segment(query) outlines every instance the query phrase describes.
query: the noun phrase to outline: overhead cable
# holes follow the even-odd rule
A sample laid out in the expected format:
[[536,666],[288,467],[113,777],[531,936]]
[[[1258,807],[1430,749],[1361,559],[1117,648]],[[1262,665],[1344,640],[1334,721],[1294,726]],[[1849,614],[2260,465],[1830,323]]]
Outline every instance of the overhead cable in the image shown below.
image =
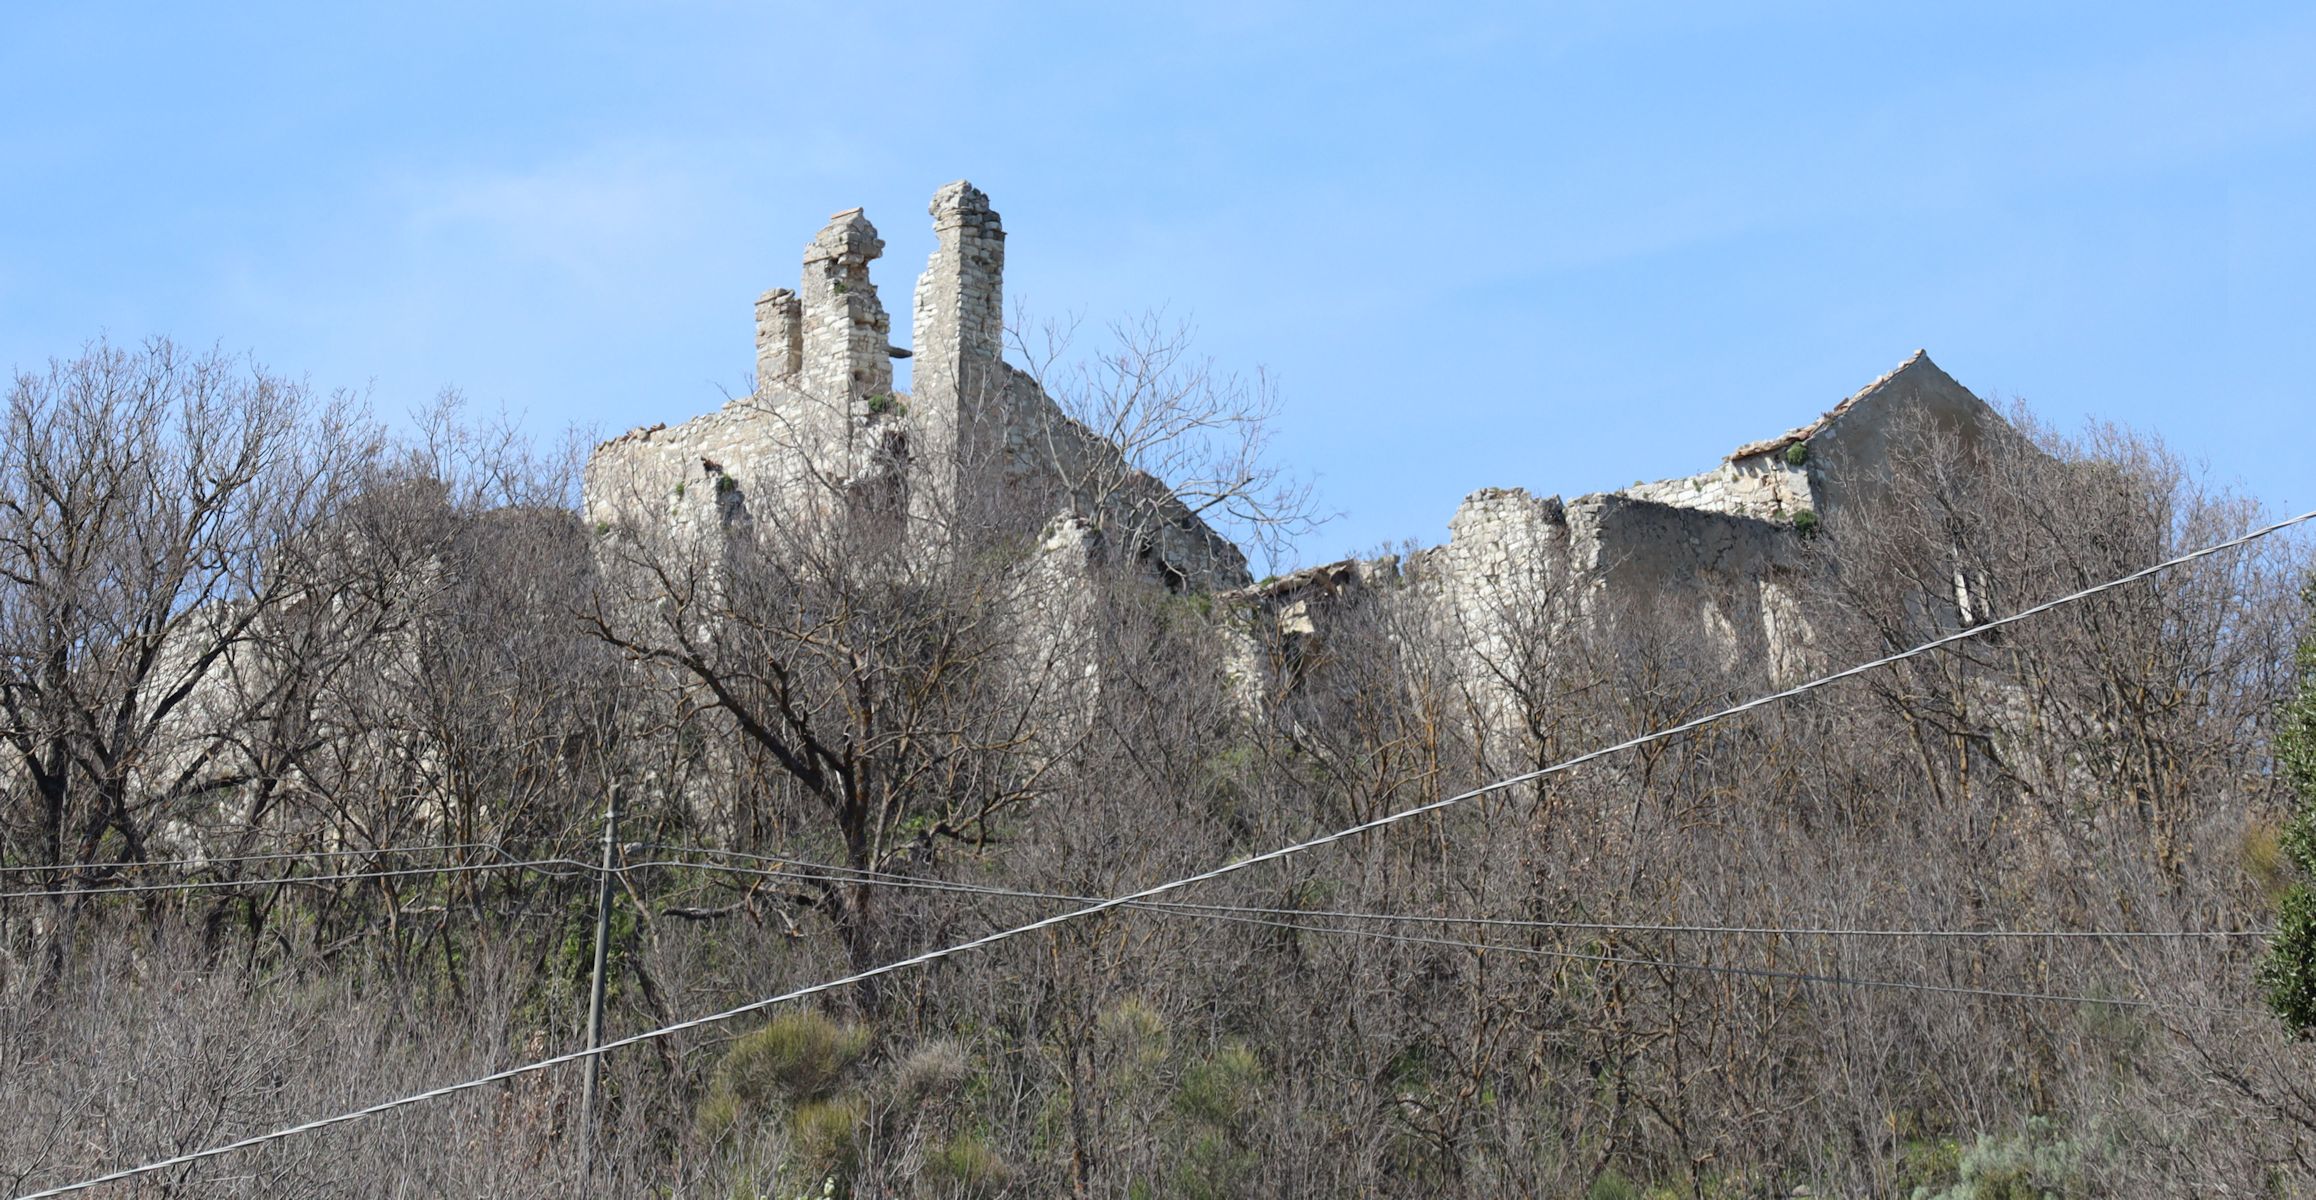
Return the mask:
[[512,857],[503,847],[490,843],[469,842],[434,845],[420,845],[330,850],[284,851],[242,855],[153,860],[129,860],[106,862],[75,862],[43,865],[27,864],[0,866],[0,875],[60,871],[117,870],[140,870],[167,867],[198,869],[276,861],[376,856],[396,856],[425,853],[445,853],[470,850],[487,850],[505,857]]
[[299,884],[370,880],[400,877],[451,875],[504,870],[526,870],[559,877],[595,873],[597,866],[577,860],[559,858],[323,874],[214,880],[179,881],[46,890],[37,889],[0,892],[0,900],[25,899],[58,899],[110,895],[272,887]]
[[[1126,907],[1155,912],[1203,913],[1400,923],[1651,934],[1800,937],[2007,939],[2223,939],[2268,937],[2272,929],[2164,930],[1849,927],[1683,924],[1540,919],[1257,906],[1154,900],[1134,902]],[[635,871],[658,867],[679,867],[804,881],[963,893],[994,897],[1083,904],[1098,903],[1101,897],[1027,890],[877,872],[781,858],[795,869],[777,870],[675,860],[650,860],[627,863],[620,870]],[[661,845],[667,851],[712,854],[741,852]],[[741,855],[749,858],[774,859],[764,855]]]
[[[1683,924],[1427,914],[1151,900],[1135,902],[1127,907],[1164,914],[1221,915],[1500,928],[1713,936],[2056,940],[2175,940],[2262,938],[2273,930],[1930,928]],[[730,856],[783,864],[781,870],[678,859],[636,860],[613,867],[614,875],[655,869],[692,869],[778,880],[930,891],[1057,903],[1092,904],[1102,898],[1080,894],[1046,892],[861,869],[785,857],[703,847],[655,844],[653,848],[673,853]],[[76,898],[90,896],[217,890],[519,870],[565,879],[598,872],[601,866],[568,857],[355,872],[0,892],[0,900]]]

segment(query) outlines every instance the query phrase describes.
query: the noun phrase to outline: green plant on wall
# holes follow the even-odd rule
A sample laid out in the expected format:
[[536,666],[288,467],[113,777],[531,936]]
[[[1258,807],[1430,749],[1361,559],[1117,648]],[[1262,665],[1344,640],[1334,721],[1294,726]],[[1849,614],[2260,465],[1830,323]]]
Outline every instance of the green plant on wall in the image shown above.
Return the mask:
[[1804,441],[1796,441],[1788,446],[1783,457],[1789,466],[1800,467],[1808,461],[1810,454],[1808,443]]

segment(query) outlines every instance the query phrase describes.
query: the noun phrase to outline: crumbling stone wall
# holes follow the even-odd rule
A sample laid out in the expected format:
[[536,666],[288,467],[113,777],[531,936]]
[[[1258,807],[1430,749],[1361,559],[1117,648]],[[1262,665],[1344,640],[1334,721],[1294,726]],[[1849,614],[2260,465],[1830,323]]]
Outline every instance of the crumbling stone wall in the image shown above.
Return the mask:
[[977,435],[987,422],[977,419],[981,409],[1009,403],[1002,363],[1002,279],[1005,234],[999,217],[980,190],[961,180],[937,190],[930,205],[937,246],[916,286],[913,307],[913,379],[908,405],[912,418],[915,487],[910,504],[912,520],[936,529],[956,512],[971,464],[989,464],[993,457]]
[[1680,508],[1774,521],[1790,520],[1802,512],[1814,512],[1815,500],[1806,466],[1791,460],[1783,446],[1777,450],[1728,457],[1716,468],[1702,474],[1634,486],[1620,493],[1625,496]]
[[792,382],[801,370],[803,361],[803,323],[800,297],[793,289],[775,288],[764,293],[756,303],[757,380],[778,383]]
[[869,278],[869,263],[881,255],[885,245],[860,208],[838,212],[808,246],[804,257],[800,306],[803,326],[800,386],[804,393],[843,405],[892,392],[892,372],[888,353],[890,321]]
[[913,394],[929,414],[953,423],[961,414],[956,409],[989,385],[980,375],[1002,360],[1004,331],[1002,282],[1005,234],[1000,217],[991,207],[985,193],[961,180],[937,190],[929,207],[938,244],[917,284],[913,304],[914,360]]
[[1068,417],[1032,377],[1002,361],[1004,227],[984,192],[961,180],[939,189],[930,206],[938,243],[913,296],[914,376],[910,394],[893,391],[892,357],[899,355],[870,270],[884,244],[862,210],[839,212],[805,249],[801,287],[768,291],[756,303],[757,388],[719,410],[679,425],[633,431],[603,444],[589,462],[585,491],[589,519],[608,526],[635,519],[705,531],[739,518],[833,526],[866,510],[904,513],[925,553],[941,553],[962,529],[1009,522],[1029,541],[1056,514],[1073,513],[1107,535],[1110,550],[1132,554],[1173,587],[1213,590],[1246,583],[1245,555],[1176,500],[1163,483],[1134,470],[1111,444]]
[[1103,682],[1100,661],[1101,618],[1099,568],[1101,534],[1084,518],[1063,515],[1046,526],[1003,602],[1014,633],[1006,660],[1010,689],[1028,712],[1027,728],[1043,756],[1055,757],[1094,722]]
[[1004,226],[982,192],[961,181],[939,189],[930,206],[938,243],[913,296],[914,375],[911,393],[894,391],[892,329],[870,271],[884,244],[861,210],[842,211],[806,246],[799,288],[768,290],[755,303],[757,379],[751,393],[676,426],[639,429],[604,442],[590,458],[584,482],[585,515],[608,553],[620,538],[669,536],[716,588],[730,564],[721,554],[746,525],[772,553],[805,552],[821,563],[854,563],[850,549],[892,542],[841,542],[873,521],[880,536],[898,530],[902,555],[862,555],[865,570],[913,569],[1016,539],[1022,554],[991,615],[1004,640],[992,668],[1029,717],[1040,753],[1056,754],[1089,726],[1101,693],[1098,605],[1101,567],[1124,559],[1176,588],[1211,590],[1246,584],[1245,556],[1109,444],[1071,419],[1032,377],[1002,361]]
[[884,245],[860,209],[837,213],[806,247],[801,288],[768,290],[755,303],[757,382],[752,392],[678,426],[656,425],[628,432],[597,447],[587,466],[583,498],[589,519],[603,527],[631,520],[703,537],[739,520],[758,518],[786,523],[792,536],[813,528],[835,528],[850,501],[878,488],[897,489],[898,462],[890,452],[902,407],[893,397],[889,321],[867,270]]
[[[1483,720],[1500,720],[1512,698],[1497,682],[1531,669],[1564,639],[1657,636],[1708,647],[1722,669],[1759,669],[1766,683],[1792,682],[1812,668],[1812,637],[1798,599],[1805,572],[1816,568],[1801,546],[1819,514],[1859,505],[1907,468],[1902,444],[1918,432],[1944,433],[1970,448],[2021,439],[1993,410],[1918,352],[1808,425],[1738,449],[1706,473],[1565,501],[1517,489],[1485,488],[1467,497],[1452,519],[1447,543],[1413,553],[1379,576],[1374,564],[1341,563],[1315,568],[1236,594],[1256,616],[1254,636],[1291,652],[1357,605],[1392,604],[1400,627],[1425,631],[1448,645],[1477,692]],[[1356,565],[1357,579],[1389,586],[1313,587],[1313,580],[1343,578]],[[1245,647],[1239,657],[1254,664],[1261,656]]]
[[1897,367],[1835,405],[1816,420],[1777,437],[1740,446],[1710,472],[1625,488],[1620,494],[1682,508],[1776,521],[1791,521],[1875,491],[1892,471],[1893,439],[1932,430],[1954,437],[1964,448],[1975,449],[1988,438],[2015,439],[2015,435],[1994,411],[1917,350]]
[[1513,489],[1481,489],[1459,507],[1447,543],[1397,560],[1334,564],[1250,588],[1242,553],[1124,459],[1119,449],[1069,417],[1031,376],[1003,361],[1005,227],[984,193],[962,181],[939,188],[928,207],[938,243],[913,293],[914,380],[911,394],[893,392],[891,326],[870,271],[884,244],[860,209],[837,213],[806,249],[799,288],[767,291],[756,303],[757,385],[753,393],[676,427],[638,430],[603,444],[588,465],[588,517],[603,526],[639,519],[706,537],[746,519],[838,528],[864,511],[902,514],[921,553],[946,554],[963,530],[1013,529],[1029,551],[1019,607],[1037,633],[1024,635],[1024,661],[1045,660],[1075,626],[1069,593],[1099,556],[1136,561],[1172,587],[1228,593],[1246,618],[1232,656],[1251,665],[1272,647],[1323,639],[1332,614],[1357,603],[1387,602],[1457,644],[1474,679],[1538,651],[1539,638],[1657,629],[1668,636],[1701,633],[1725,666],[1756,662],[1774,680],[1806,670],[1810,636],[1796,598],[1807,526],[1886,485],[1903,428],[1930,427],[1970,442],[2016,437],[1996,414],[1919,352],[1804,427],[1738,448],[1708,472],[1566,501]]

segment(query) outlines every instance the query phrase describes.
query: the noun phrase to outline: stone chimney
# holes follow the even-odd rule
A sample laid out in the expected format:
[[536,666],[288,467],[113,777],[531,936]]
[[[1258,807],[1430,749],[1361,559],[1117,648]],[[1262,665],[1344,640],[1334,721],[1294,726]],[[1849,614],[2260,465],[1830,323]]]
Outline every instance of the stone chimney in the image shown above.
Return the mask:
[[888,353],[890,321],[869,278],[868,264],[882,253],[884,245],[859,207],[836,214],[806,249],[799,309],[802,323],[799,379],[806,393],[843,411],[866,397],[892,391],[892,367]]
[[756,303],[756,375],[760,390],[777,382],[794,383],[803,360],[803,328],[800,297],[792,289],[776,288],[763,294]]

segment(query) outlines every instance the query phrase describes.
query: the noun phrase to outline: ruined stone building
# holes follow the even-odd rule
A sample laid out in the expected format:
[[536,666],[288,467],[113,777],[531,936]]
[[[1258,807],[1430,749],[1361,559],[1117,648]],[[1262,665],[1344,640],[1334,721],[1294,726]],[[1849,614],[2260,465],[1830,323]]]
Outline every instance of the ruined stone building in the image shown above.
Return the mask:
[[[1184,609],[1206,614],[1243,711],[1257,714],[1294,686],[1296,663],[1350,622],[1381,612],[1447,650],[1483,724],[1499,720],[1504,666],[1571,636],[1655,624],[1773,681],[1816,667],[1799,592],[1818,563],[1804,548],[1817,520],[1872,506],[1877,493],[1916,468],[1905,440],[1929,430],[1966,446],[2017,438],[2005,421],[1919,352],[1803,428],[1737,449],[1706,473],[1565,500],[1491,486],[1464,499],[1444,544],[1393,557],[1337,562],[1252,584],[1243,553],[1003,358],[1003,227],[984,194],[961,181],[938,190],[930,207],[939,243],[914,292],[911,346],[901,348],[869,270],[883,244],[862,211],[840,212],[806,247],[799,286],[769,290],[756,304],[756,382],[751,392],[679,426],[642,428],[601,444],[586,467],[581,520],[560,509],[503,513],[466,535],[567,539],[577,578],[520,580],[541,612],[569,593],[618,594],[621,540],[641,534],[695,549],[710,568],[743,534],[780,533],[765,544],[803,551],[868,530],[907,564],[1010,546],[982,603],[1002,684],[992,699],[1056,746],[1087,727],[1102,692],[1100,567],[1116,565],[1158,587],[1206,598]],[[370,742],[397,719],[361,708],[416,691],[413,622],[464,601],[428,554],[370,554],[375,533],[351,527],[331,533],[353,558],[379,558],[375,593],[283,607],[281,645],[345,643],[361,664],[337,675],[383,687],[314,700],[329,753],[357,765],[392,757]],[[180,775],[199,765],[226,782],[272,771],[242,759],[240,720],[286,676],[256,651],[237,652],[206,678],[149,750],[148,763]],[[1948,619],[1972,620],[1971,582],[1957,574]],[[230,829],[243,811],[223,793],[206,823]],[[436,794],[397,797],[401,809],[448,812]],[[913,355],[913,388],[896,389],[892,362]],[[191,825],[166,839],[193,848],[205,840]],[[426,753],[413,752],[417,774],[440,774]],[[477,611],[504,609],[501,597],[471,599]],[[423,544],[423,520],[398,536]]]
[[[940,188],[929,207],[939,244],[914,291],[911,347],[899,347],[870,268],[884,244],[861,209],[838,212],[805,249],[800,286],[768,290],[756,302],[756,370],[754,391],[679,426],[638,429],[601,445],[586,468],[585,501],[589,519],[602,523],[638,518],[706,529],[745,519],[837,528],[845,522],[900,519],[912,541],[932,551],[963,526],[995,523],[1029,535],[1056,521],[1126,540],[1112,552],[1131,554],[1172,588],[1210,592],[1247,583],[1245,556],[1152,480],[1125,463],[1118,450],[1071,419],[1034,379],[1004,361],[1003,272],[1005,230],[984,193],[962,181]],[[912,358],[912,389],[895,390],[893,360]]]
[[[586,517],[600,527],[630,519],[707,533],[747,520],[836,529],[864,520],[901,520],[924,553],[936,553],[961,523],[1000,521],[1023,533],[1035,552],[1024,570],[1023,638],[1050,658],[1065,629],[1082,633],[1088,605],[1074,600],[1100,544],[1137,562],[1169,588],[1220,595],[1241,618],[1232,652],[1243,661],[1253,703],[1277,675],[1256,660],[1289,652],[1366,598],[1387,596],[1461,645],[1475,677],[1515,651],[1511,643],[1580,622],[1594,629],[1641,614],[1706,634],[1729,658],[1752,657],[1778,679],[1801,670],[1809,637],[1794,596],[1800,543],[1821,517],[1865,502],[1905,466],[1893,453],[1900,431],[1934,430],[1970,445],[2010,436],[2007,423],[1920,352],[1802,428],[1739,448],[1706,473],[1565,500],[1492,486],[1472,493],[1455,513],[1448,542],[1402,557],[1325,564],[1253,586],[1241,552],[1075,420],[1027,374],[1004,361],[1004,228],[984,193],[961,181],[939,189],[929,206],[939,244],[914,291],[910,347],[900,347],[870,270],[884,245],[861,209],[838,212],[805,249],[800,286],[769,290],[757,301],[755,390],[682,425],[639,429],[602,444],[586,470]],[[913,357],[913,388],[896,391],[892,362]],[[1087,488],[1082,480],[1127,478],[1128,487]]]
[[[1807,667],[1810,636],[1798,601],[1803,541],[1824,517],[1869,507],[1914,465],[1906,452],[1932,436],[1970,452],[2018,437],[1995,411],[1919,352],[1808,424],[1773,438],[1740,446],[1709,472],[1564,500],[1515,488],[1482,488],[1466,498],[1450,521],[1450,541],[1406,556],[1340,562],[1307,569],[1238,593],[1266,617],[1262,628],[1291,654],[1297,640],[1323,636],[1329,622],[1371,600],[1398,607],[1400,619],[1427,625],[1465,657],[1465,673],[1483,679],[1577,623],[1592,631],[1643,623],[1717,648],[1724,664],[1759,662],[1768,681],[1792,681]],[[1958,582],[1957,618],[1970,619],[1968,588]]]

